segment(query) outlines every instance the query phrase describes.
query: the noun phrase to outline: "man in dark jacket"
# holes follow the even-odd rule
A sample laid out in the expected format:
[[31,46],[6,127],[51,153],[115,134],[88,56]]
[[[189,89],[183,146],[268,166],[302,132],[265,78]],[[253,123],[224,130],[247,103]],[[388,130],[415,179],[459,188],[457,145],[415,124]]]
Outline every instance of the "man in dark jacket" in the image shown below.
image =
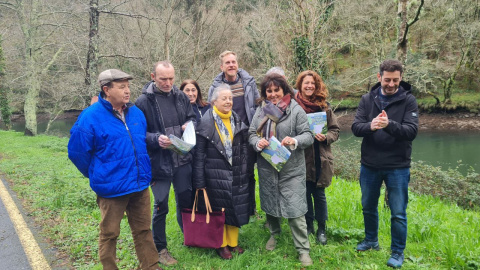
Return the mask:
[[149,225],[151,213],[150,193],[148,189],[151,178],[151,172],[150,163],[145,142],[146,122],[143,113],[129,101],[130,96],[129,83],[131,76],[119,70],[110,69],[100,73],[98,81],[101,87],[101,93],[96,102],[82,112],[71,130],[71,135],[68,145],[68,155],[74,164],[84,176],[89,178],[91,187],[97,195],[97,203],[100,209],[102,219],[100,224],[99,247],[99,257],[104,269],[118,269],[116,265],[116,244],[120,231],[120,224],[126,211],[141,269],[158,269],[158,256],[152,238],[152,232]]
[[[223,83],[230,85],[233,95],[233,106],[232,110],[239,116],[242,122],[249,126],[255,113],[257,107],[256,102],[260,97],[255,80],[255,79],[244,70],[238,68],[237,56],[235,52],[231,51],[225,51],[220,54],[220,68],[222,72],[216,76],[208,92],[208,101],[211,102],[212,94],[215,88],[216,88]],[[247,172],[249,181],[250,195],[250,207],[249,211],[250,215],[253,215],[255,210],[255,186],[254,165],[256,161],[256,153],[250,145],[248,146],[247,167]]]
[[411,86],[402,81],[403,68],[402,63],[396,60],[386,60],[380,66],[380,71],[377,75],[379,81],[370,92],[362,96],[352,127],[353,135],[363,138],[361,149],[361,162],[360,183],[362,194],[362,202],[365,230],[365,239],[357,245],[357,251],[363,251],[371,249],[379,250],[378,237],[378,201],[383,180],[387,189],[389,206],[391,210],[391,256],[387,263],[389,267],[400,268],[404,260],[403,252],[406,246],[407,230],[407,222],[406,211],[408,200],[408,185],[410,178],[410,169],[412,142],[416,137],[418,129],[418,107],[415,97],[410,93]]
[[146,139],[148,152],[150,156],[152,167],[152,182],[151,187],[155,200],[152,224],[154,241],[158,251],[160,263],[167,265],[173,265],[177,263],[167,250],[167,245],[165,228],[168,211],[168,200],[171,183],[173,183],[176,201],[177,221],[183,232],[181,208],[191,208],[192,186],[191,178],[192,170],[191,163],[193,158],[191,153],[180,155],[169,149],[172,143],[168,136],[173,134],[180,139],[187,124],[191,121],[195,122],[196,117],[193,111],[188,97],[174,85],[175,73],[174,67],[167,61],[160,61],[155,64],[151,76],[152,80],[143,87],[142,94],[135,103],[145,115],[147,123],[147,132]]

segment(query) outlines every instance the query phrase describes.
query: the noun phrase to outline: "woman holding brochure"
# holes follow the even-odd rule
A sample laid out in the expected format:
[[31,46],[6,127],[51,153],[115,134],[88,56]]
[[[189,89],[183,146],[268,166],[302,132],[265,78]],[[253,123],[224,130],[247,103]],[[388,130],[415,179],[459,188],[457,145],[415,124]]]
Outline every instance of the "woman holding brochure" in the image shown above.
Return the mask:
[[329,145],[338,140],[339,134],[339,126],[336,117],[326,100],[328,96],[328,91],[320,76],[314,71],[308,70],[299,74],[296,81],[296,88],[300,90],[296,93],[296,99],[298,103],[305,111],[309,117],[326,117],[326,123],[321,124],[326,126],[323,131],[316,130],[314,144],[305,149],[305,156],[307,173],[306,178],[308,213],[305,215],[307,224],[308,233],[314,234],[314,227],[313,220],[317,220],[318,226],[316,240],[323,245],[327,245],[326,228],[326,222],[328,218],[327,203],[325,193],[325,188],[331,184],[333,173],[333,156]]
[[[261,105],[257,109],[249,129],[249,142],[259,154],[257,161],[259,180],[261,207],[266,214],[270,229],[271,235],[266,244],[266,250],[274,250],[276,246],[276,237],[281,231],[281,218],[287,218],[291,229],[295,247],[299,255],[299,259],[304,266],[312,265],[312,261],[309,255],[310,245],[308,239],[307,228],[304,215],[307,211],[305,179],[305,166],[304,149],[313,144],[313,135],[309,128],[306,114],[293,98],[293,93],[291,88],[283,77],[277,74],[268,74],[261,83]],[[282,168],[272,166],[260,152],[267,148],[271,151],[275,151],[278,145],[272,141],[272,137],[276,139],[292,153]],[[268,147],[273,143],[273,147]]]
[[208,110],[202,118],[201,123],[197,128],[196,149],[194,154],[193,169],[193,187],[199,189],[206,189],[213,211],[220,211],[225,208],[225,221],[223,243],[221,247],[216,250],[221,259],[232,259],[232,252],[242,254],[244,250],[238,244],[239,227],[248,223],[249,219],[249,181],[247,175],[247,164],[248,128],[232,110],[232,92],[230,86],[226,84],[222,84],[213,90],[212,99],[213,108]]

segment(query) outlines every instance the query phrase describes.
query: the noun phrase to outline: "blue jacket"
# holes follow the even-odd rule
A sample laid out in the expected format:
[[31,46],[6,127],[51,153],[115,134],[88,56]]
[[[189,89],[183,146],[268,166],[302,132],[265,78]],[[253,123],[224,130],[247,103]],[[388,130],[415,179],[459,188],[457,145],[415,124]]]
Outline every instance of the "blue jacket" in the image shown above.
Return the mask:
[[125,123],[114,114],[112,105],[100,96],[98,102],[85,109],[80,115],[70,132],[71,136],[68,145],[68,155],[70,159],[83,175],[89,178],[92,190],[100,197],[109,198],[117,197],[144,190],[148,187],[151,181],[151,170],[149,157],[147,153],[145,138],[146,132],[146,121],[142,112],[130,102],[124,111]]

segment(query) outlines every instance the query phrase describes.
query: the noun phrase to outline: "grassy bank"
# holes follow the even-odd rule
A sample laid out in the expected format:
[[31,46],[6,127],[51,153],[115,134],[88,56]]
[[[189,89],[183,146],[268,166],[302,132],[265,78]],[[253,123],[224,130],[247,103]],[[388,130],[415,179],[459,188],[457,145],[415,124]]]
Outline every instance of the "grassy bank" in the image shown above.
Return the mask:
[[[100,215],[95,202],[95,194],[91,191],[86,178],[82,177],[68,159],[66,149],[68,139],[48,136],[25,137],[20,133],[0,131],[0,169],[11,182],[13,190],[25,201],[26,208],[39,224],[43,225],[43,235],[50,240],[58,249],[69,257],[74,269],[101,269],[97,254],[98,224],[100,220]],[[411,193],[408,209],[409,227],[407,247],[405,254],[407,259],[403,269],[444,269],[448,268],[463,269],[480,269],[480,242],[479,237],[480,213],[476,211],[469,211],[427,195],[418,195]],[[363,221],[361,211],[359,186],[357,182],[335,179],[331,187],[326,190],[329,204],[329,215],[328,230],[329,242],[327,246],[317,245],[313,237],[310,238],[311,246],[311,256],[314,261],[313,269],[387,269],[385,263],[389,256],[390,234],[390,212],[381,205],[379,209],[380,221],[380,232],[379,239],[382,249],[378,252],[357,253],[353,250],[356,244],[363,236]],[[170,251],[180,262],[178,266],[165,269],[300,269],[290,232],[286,221],[282,226],[283,231],[275,251],[267,252],[264,247],[269,235],[268,231],[264,228],[264,213],[258,208],[259,215],[240,230],[240,245],[246,249],[245,254],[236,257],[231,261],[220,260],[214,251],[187,247],[182,246],[182,235],[176,223],[175,212],[171,210],[167,218],[167,233]],[[132,241],[126,220],[124,219],[117,253],[120,269],[134,269],[138,267]],[[174,209],[174,196],[170,196],[170,207]]]

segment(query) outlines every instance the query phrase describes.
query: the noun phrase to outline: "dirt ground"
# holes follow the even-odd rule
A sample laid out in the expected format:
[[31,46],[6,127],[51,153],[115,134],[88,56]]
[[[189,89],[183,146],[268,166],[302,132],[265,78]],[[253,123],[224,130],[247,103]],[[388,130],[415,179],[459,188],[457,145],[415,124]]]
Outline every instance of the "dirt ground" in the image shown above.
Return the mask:
[[[480,114],[466,113],[442,114],[429,114],[421,113],[419,117],[419,130],[425,130],[442,132],[465,131],[480,132]],[[352,123],[355,115],[355,111],[341,112],[336,112],[338,119],[340,125],[342,130],[350,129]]]

